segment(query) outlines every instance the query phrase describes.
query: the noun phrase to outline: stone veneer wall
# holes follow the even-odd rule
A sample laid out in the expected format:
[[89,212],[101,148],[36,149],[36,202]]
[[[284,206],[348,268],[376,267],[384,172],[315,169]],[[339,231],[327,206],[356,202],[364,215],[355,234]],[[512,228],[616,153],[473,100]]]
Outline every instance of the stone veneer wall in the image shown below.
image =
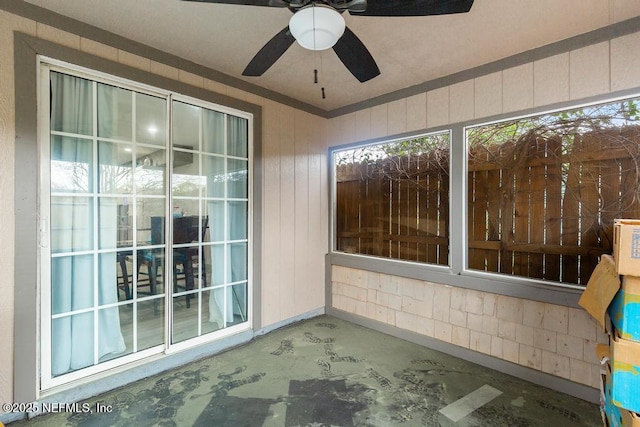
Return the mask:
[[333,308],[482,353],[595,388],[599,387],[599,366],[595,353],[596,343],[608,343],[608,337],[584,310],[455,287],[340,266],[332,266],[332,301]]
[[[436,339],[595,388],[599,388],[599,367],[594,353],[597,342],[607,343],[606,337],[596,326],[596,322],[582,309],[469,290],[426,281],[415,280],[332,265],[332,308]],[[532,56],[530,62],[482,75],[404,98],[376,105],[330,119],[327,131],[330,147],[396,136],[506,115],[514,115],[573,102],[577,104],[588,98],[627,91],[639,91],[640,84],[640,32],[635,31],[592,44],[543,57]],[[612,23],[619,21],[611,15],[599,17]],[[629,1],[618,5],[630,6]],[[629,18],[636,13],[629,10]]]

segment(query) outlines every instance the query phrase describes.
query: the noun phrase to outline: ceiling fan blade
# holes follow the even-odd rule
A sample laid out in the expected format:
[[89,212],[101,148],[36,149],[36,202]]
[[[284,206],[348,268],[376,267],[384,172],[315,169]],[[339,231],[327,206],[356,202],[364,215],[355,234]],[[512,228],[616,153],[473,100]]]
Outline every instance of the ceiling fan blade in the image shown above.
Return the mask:
[[408,0],[403,1],[383,0],[368,0],[365,12],[350,12],[351,15],[358,16],[384,16],[391,17],[436,15],[462,13],[468,12],[472,7],[474,0]]
[[260,76],[274,64],[286,51],[293,43],[295,39],[291,34],[288,25],[261,48],[261,49],[253,58],[242,73],[242,75],[249,76]]
[[201,2],[210,3],[229,4],[242,5],[257,6],[280,7],[287,7],[290,5],[282,0],[182,0],[184,1]]
[[375,61],[370,53],[360,40],[349,28],[345,28],[344,34],[333,47],[333,49],[339,58],[350,72],[361,82],[363,83],[379,75],[380,71]]

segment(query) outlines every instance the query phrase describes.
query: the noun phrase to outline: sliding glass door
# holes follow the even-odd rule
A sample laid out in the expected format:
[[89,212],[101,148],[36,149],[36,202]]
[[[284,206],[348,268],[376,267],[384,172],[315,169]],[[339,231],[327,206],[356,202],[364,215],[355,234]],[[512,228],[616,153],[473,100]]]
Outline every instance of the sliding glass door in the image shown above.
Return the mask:
[[248,249],[248,170],[248,120],[181,101],[172,101],[173,164],[172,173],[172,189],[173,243],[171,253],[174,270],[173,319],[172,342],[178,342],[246,321],[247,317]]
[[42,185],[40,215],[42,219],[41,260],[42,338],[41,369],[44,389],[165,351],[175,344],[184,347],[250,327],[247,316],[249,304],[249,139],[250,117],[177,96],[173,94],[55,66],[41,66]]

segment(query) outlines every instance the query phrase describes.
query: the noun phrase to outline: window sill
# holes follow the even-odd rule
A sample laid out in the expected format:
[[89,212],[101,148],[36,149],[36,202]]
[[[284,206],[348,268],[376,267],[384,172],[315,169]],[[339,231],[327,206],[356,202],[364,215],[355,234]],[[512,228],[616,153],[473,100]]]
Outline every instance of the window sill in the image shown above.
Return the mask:
[[469,270],[456,274],[449,267],[423,264],[406,261],[372,257],[362,255],[331,252],[328,258],[330,265],[340,266],[419,280],[427,281],[443,285],[468,289],[564,306],[578,308],[578,301],[582,293],[582,288],[575,285],[563,284],[555,282],[549,283],[537,280]]

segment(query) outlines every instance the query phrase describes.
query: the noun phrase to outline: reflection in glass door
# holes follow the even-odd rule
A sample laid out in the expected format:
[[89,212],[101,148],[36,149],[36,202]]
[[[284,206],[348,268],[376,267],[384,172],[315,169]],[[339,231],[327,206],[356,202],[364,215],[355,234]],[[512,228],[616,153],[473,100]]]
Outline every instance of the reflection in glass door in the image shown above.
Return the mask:
[[174,342],[186,347],[206,339],[201,337],[236,326],[248,328],[249,118],[173,100],[170,94],[85,78],[66,70],[56,71],[43,66],[43,98],[49,98],[49,114],[41,118],[47,125],[48,141],[42,145],[43,185],[40,215],[48,222],[49,238],[42,243],[42,387],[47,388],[167,350]]
[[247,307],[248,193],[248,120],[183,102],[173,101],[172,108],[173,167],[171,180],[173,245],[171,254],[173,266],[173,314],[172,343],[179,342],[247,321]]
[[166,210],[166,145],[167,99],[136,92],[53,71],[50,75],[50,142],[47,155],[50,160],[48,205],[50,213],[50,292],[45,294],[50,300],[50,343],[50,364],[43,364],[43,371],[53,378],[155,347],[162,352],[164,340],[164,292],[161,268],[165,242],[153,240],[151,225],[152,217],[164,217]]

